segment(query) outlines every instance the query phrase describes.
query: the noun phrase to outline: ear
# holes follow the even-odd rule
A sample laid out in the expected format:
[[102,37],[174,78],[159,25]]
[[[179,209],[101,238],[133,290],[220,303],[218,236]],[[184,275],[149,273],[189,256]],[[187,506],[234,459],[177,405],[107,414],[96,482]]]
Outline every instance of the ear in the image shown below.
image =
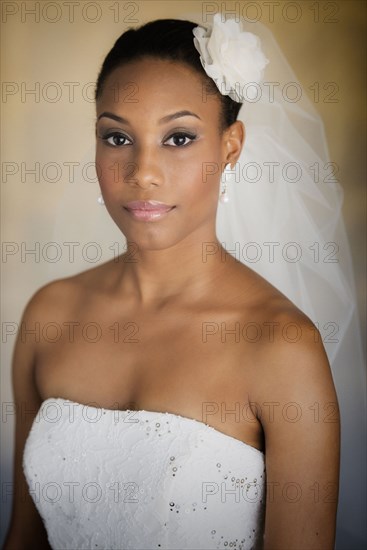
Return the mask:
[[226,166],[229,162],[232,168],[237,161],[241,153],[245,140],[245,127],[242,121],[237,120],[223,132],[223,162]]

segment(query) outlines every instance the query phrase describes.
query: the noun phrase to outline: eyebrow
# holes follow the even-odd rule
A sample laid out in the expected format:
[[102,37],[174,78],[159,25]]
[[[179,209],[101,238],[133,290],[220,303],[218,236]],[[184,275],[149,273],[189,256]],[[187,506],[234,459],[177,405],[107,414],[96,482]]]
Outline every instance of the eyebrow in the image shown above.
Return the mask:
[[[186,116],[192,116],[197,118],[201,120],[199,116],[191,111],[186,110],[183,110],[167,115],[159,120],[159,123],[162,124],[170,121],[171,120]],[[118,122],[125,124],[129,124],[128,120],[113,113],[109,112],[104,112],[98,116],[97,121],[103,117],[110,118]]]

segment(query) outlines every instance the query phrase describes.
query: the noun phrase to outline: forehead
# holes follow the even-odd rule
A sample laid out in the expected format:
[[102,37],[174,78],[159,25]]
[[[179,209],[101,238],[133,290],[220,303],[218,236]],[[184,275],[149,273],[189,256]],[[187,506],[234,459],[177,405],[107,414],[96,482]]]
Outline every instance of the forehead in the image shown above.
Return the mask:
[[194,109],[205,118],[206,116],[213,117],[219,116],[220,102],[217,96],[207,92],[205,82],[199,73],[184,63],[147,57],[142,59],[126,63],[112,71],[105,80],[101,95],[97,102],[97,114],[106,109],[119,108],[130,112],[153,113],[163,110],[167,111],[178,106],[190,109]]

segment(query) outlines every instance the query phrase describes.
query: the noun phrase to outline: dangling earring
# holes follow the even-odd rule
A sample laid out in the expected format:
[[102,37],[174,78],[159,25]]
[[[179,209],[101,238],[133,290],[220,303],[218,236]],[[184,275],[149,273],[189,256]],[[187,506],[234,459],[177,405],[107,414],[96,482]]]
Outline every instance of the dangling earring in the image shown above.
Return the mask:
[[101,205],[105,205],[105,203],[102,195],[101,195],[97,198],[97,202]]
[[228,172],[230,167],[230,163],[228,164],[227,164],[221,176],[221,182],[222,188],[219,200],[223,203],[227,203],[229,201],[229,197],[227,191],[227,180],[226,182]]

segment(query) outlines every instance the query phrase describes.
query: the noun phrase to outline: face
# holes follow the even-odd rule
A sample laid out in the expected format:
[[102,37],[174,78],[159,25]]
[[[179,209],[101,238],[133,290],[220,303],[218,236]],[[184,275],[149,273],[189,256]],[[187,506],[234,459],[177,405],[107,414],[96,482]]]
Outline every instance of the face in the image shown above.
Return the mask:
[[[107,210],[128,241],[134,242],[141,249],[161,249],[170,247],[182,242],[214,241],[216,211],[218,204],[220,177],[226,162],[235,162],[240,147],[230,130],[220,133],[219,126],[221,105],[217,96],[202,96],[202,79],[195,71],[183,64],[154,59],[143,59],[125,65],[113,71],[105,81],[102,94],[97,102],[96,149],[96,160],[99,182]],[[158,201],[167,205],[160,210],[153,206],[130,204],[137,201]],[[154,208],[149,213],[145,208]]]

